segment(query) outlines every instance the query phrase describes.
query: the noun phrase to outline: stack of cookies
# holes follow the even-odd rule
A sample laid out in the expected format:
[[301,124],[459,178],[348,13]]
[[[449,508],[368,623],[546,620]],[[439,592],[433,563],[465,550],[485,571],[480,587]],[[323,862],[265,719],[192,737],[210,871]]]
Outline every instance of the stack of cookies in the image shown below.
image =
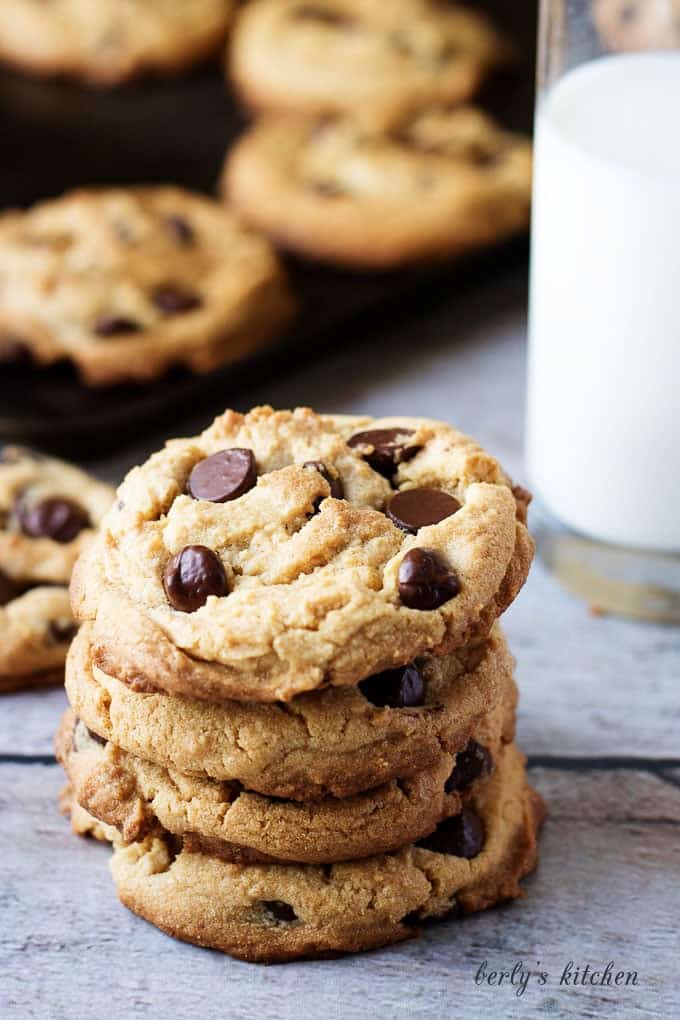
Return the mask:
[[113,490],[73,466],[22,447],[7,446],[0,448],[0,658],[0,692],[40,687],[63,682],[66,654],[75,629],[69,602],[68,587],[73,565],[78,555],[90,542],[113,497]]
[[308,409],[280,413],[264,406],[244,415],[228,411],[198,437],[173,441],[128,475],[96,541],[80,556],[71,593],[81,627],[68,656],[66,684],[71,705],[58,734],[56,749],[70,779],[66,799],[75,830],[111,840],[113,878],[122,902],[167,933],[248,960],[273,961],[367,949],[413,936],[425,919],[479,910],[519,894],[519,880],[534,866],[542,803],[527,784],[523,757],[514,745],[516,692],[510,655],[496,620],[515,597],[526,577],[534,548],[525,526],[528,493],[513,487],[497,462],[466,436],[441,423],[406,417],[382,419],[318,415]]

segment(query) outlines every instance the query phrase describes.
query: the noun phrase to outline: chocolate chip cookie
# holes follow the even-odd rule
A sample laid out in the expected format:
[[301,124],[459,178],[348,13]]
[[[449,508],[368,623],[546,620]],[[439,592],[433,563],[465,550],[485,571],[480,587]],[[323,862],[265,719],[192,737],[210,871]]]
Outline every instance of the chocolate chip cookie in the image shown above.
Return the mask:
[[500,129],[487,115],[476,109],[428,106],[397,117],[377,118],[362,112],[332,118],[298,117],[294,119],[266,116],[255,123],[228,154],[221,180],[222,193],[247,221],[285,247],[317,259],[364,268],[386,268],[405,263],[456,255],[496,243],[528,228],[532,167],[531,145],[527,139]]
[[[127,476],[104,523],[100,539],[81,557],[72,582],[73,610],[80,621],[91,620],[95,662],[108,673],[142,690],[165,690],[207,700],[287,701],[304,691],[356,684],[370,675],[407,664],[422,654],[442,655],[488,633],[494,621],[512,601],[526,578],[534,548],[523,521],[525,497],[518,501],[500,465],[471,440],[446,424],[406,416],[381,419],[318,415],[308,408],[277,412],[265,406],[244,415],[228,410],[198,437],[173,441]],[[331,495],[332,481],[342,486],[342,499]]]
[[147,72],[174,72],[189,66],[216,52],[222,44],[234,6],[233,0],[50,0],[46,3],[33,0],[2,0],[0,7],[0,60],[35,74],[71,76],[99,85],[111,85]]
[[288,112],[320,113],[363,108],[400,109],[415,102],[435,100],[462,102],[474,93],[490,69],[509,58],[509,48],[482,13],[430,0],[382,0],[378,4],[359,0],[258,0],[247,5],[237,19],[231,41],[229,65],[230,75],[243,99],[250,107]]
[[516,689],[510,677],[496,701],[492,701],[464,748],[455,755],[442,752],[434,765],[405,780],[393,780],[354,796],[303,802],[268,797],[243,788],[240,783],[219,782],[153,764],[115,746],[92,731],[70,711],[65,714],[56,742],[57,755],[67,774],[75,800],[92,815],[117,829],[124,843],[133,842],[164,829],[221,858],[239,863],[287,862],[322,863],[387,853],[429,835],[443,818],[459,813],[476,783],[489,776],[504,744],[514,736]]
[[[507,706],[503,717],[511,720],[515,688],[512,679],[512,659],[498,627],[484,644],[439,658],[425,657],[408,666],[371,677],[360,684],[301,695],[289,703],[267,704],[234,701],[212,704],[163,693],[139,693],[92,664],[92,625],[85,623],[73,643],[66,665],[66,688],[74,712],[92,732],[137,757],[152,761],[168,770],[220,781],[235,781],[252,790],[275,797],[299,800],[350,796],[396,779],[409,779],[421,771],[436,767],[442,755],[465,751],[474,735],[484,745],[495,743],[487,722],[500,702]],[[511,740],[512,726],[503,730],[502,740]]]
[[93,538],[94,532],[113,499],[113,490],[71,465],[21,447],[0,446],[0,634],[0,692],[63,682],[63,668],[67,650],[75,629],[68,596],[68,584],[75,559]]
[[0,359],[28,355],[41,366],[65,359],[72,361],[85,382],[94,386],[127,380],[150,381],[176,364],[201,373],[241,357],[273,336],[290,317],[292,302],[281,266],[268,242],[240,225],[233,215],[213,200],[172,187],[76,191],[23,212],[13,211],[0,216]]
[[[443,821],[432,835],[395,853],[329,865],[247,865],[231,863],[171,835],[154,835],[128,846],[116,845],[111,866],[120,899],[128,907],[174,937],[221,950],[246,960],[273,962],[373,948],[413,936],[423,919],[473,912],[520,895],[519,881],[536,865],[536,834],[544,813],[542,801],[527,784],[522,756],[509,744],[488,781],[480,782],[463,811]],[[104,835],[94,819],[91,825]]]

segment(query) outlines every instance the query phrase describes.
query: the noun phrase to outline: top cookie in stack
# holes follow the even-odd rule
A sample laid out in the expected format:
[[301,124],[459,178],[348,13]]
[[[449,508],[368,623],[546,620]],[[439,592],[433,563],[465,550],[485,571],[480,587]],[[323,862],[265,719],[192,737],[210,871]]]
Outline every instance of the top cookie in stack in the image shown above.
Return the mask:
[[126,477],[97,541],[77,565],[72,588],[76,617],[92,622],[94,662],[137,689],[167,691],[207,700],[286,701],[301,693],[326,687],[348,685],[427,653],[441,655],[485,635],[524,584],[534,549],[524,523],[525,494],[514,489],[498,463],[475,443],[447,425],[408,417],[378,419],[318,415],[308,409],[278,412],[264,406],[244,416],[228,411],[197,438],[173,441]]

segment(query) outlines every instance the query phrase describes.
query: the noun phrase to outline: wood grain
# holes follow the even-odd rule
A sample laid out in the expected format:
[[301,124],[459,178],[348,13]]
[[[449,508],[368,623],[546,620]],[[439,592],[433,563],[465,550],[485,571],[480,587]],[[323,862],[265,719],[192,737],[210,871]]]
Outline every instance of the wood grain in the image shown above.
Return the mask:
[[[526,897],[517,903],[467,920],[430,927],[419,941],[354,958],[270,968],[240,963],[214,953],[174,942],[118,905],[107,869],[108,849],[72,836],[54,801],[63,777],[56,766],[4,764],[1,772],[0,895],[3,922],[0,931],[0,1011],[3,1017],[35,1017],[70,1020],[76,1017],[139,1016],[162,1010],[178,1016],[190,1010],[202,1018],[322,1020],[384,1016],[389,1018],[524,1016],[582,1017],[616,1015],[635,1018],[678,1015],[676,926],[680,910],[680,788],[655,775],[636,770],[589,772],[536,769],[532,779],[550,801],[551,815],[543,834],[541,869],[526,884]],[[569,960],[601,969],[611,958],[617,969],[638,971],[638,985],[618,988],[559,987],[559,976]],[[550,975],[544,989],[532,979],[521,998],[512,987],[476,986],[475,975],[483,960],[494,970],[510,970],[517,961]]]

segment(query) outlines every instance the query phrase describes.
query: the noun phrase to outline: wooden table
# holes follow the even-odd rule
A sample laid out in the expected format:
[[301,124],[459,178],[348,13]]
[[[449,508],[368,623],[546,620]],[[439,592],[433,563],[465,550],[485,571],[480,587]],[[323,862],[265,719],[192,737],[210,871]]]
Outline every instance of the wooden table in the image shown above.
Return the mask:
[[[532,780],[550,804],[538,874],[525,883],[526,898],[505,908],[428,929],[420,940],[354,958],[267,968],[243,963],[169,939],[118,905],[107,869],[108,849],[72,837],[54,802],[63,778],[52,757],[51,740],[64,699],[62,692],[8,696],[0,701],[0,1016],[74,1019],[152,1015],[277,1020],[449,1017],[678,1017],[680,1011],[677,929],[680,912],[680,631],[594,615],[564,593],[537,563],[525,591],[505,618],[522,692],[518,737],[530,757]],[[452,420],[498,454],[512,473],[522,479],[522,421],[525,329],[523,269],[499,285],[482,285],[453,306],[432,299],[386,329],[356,330],[327,358],[263,388],[243,392],[240,407],[267,400],[280,407],[307,402],[323,410],[426,415]],[[636,983],[617,986],[559,984],[569,962],[582,969],[636,972]],[[521,964],[533,973],[523,994],[519,985],[478,983],[480,964],[497,973]],[[95,467],[112,480],[159,442],[150,435],[134,449]],[[177,433],[188,433],[206,421],[213,409],[202,408],[193,421],[179,423]],[[537,971],[549,974],[545,985],[538,984]]]

